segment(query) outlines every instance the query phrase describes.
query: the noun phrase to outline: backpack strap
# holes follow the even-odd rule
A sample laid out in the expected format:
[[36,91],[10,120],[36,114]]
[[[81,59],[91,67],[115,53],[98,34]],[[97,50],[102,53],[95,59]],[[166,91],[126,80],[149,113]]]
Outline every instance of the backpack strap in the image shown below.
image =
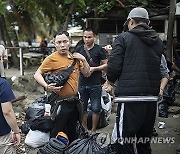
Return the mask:
[[71,63],[71,67],[70,65],[67,69],[70,73],[69,75],[70,75],[73,69],[73,68],[75,65],[77,61],[77,59],[75,57],[74,60],[72,64]]
[[84,49],[86,53],[86,55],[87,55],[89,60],[92,65],[96,65],[95,64],[91,56],[90,55],[90,54],[86,46],[84,44]]

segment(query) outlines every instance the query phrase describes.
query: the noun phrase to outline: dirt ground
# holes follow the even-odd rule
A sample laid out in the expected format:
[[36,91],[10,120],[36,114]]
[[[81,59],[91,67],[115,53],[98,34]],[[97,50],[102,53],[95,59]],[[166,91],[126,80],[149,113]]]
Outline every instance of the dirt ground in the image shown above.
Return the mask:
[[[180,94],[177,94],[176,97],[175,105],[170,107],[170,113],[168,118],[157,118],[156,127],[158,134],[158,138],[153,138],[155,139],[157,143],[153,143],[151,144],[152,150],[152,154],[176,154],[176,149],[179,144],[180,146]],[[18,90],[14,89],[16,96],[21,96],[26,94],[27,98],[19,104],[17,102],[16,107],[16,109],[19,113],[21,115],[27,107],[29,103],[33,102],[34,99],[39,97],[43,95],[43,94],[36,92],[20,91],[16,91]],[[110,135],[112,132],[115,121],[115,113],[112,113],[112,114],[109,121],[108,120],[109,125],[106,127],[97,131],[101,132],[109,132]],[[27,147],[23,142],[24,139],[22,139],[22,142],[20,146],[21,148],[20,152],[17,154],[35,154],[36,150]],[[16,69],[9,69],[7,70],[6,71],[6,75],[9,79],[10,77],[14,76],[18,77],[20,75],[20,71]],[[31,73],[36,71],[37,67],[34,67],[27,70],[25,70],[25,74]],[[165,127],[161,129],[158,128],[158,122],[159,122],[161,121],[165,122]],[[20,106],[25,106],[25,108],[21,108]],[[169,144],[168,142],[169,139]],[[162,143],[165,142],[167,143]]]

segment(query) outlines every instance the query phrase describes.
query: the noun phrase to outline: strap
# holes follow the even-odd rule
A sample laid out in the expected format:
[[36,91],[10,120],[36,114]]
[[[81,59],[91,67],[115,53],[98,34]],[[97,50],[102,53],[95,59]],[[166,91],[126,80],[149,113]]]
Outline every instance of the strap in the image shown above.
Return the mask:
[[72,66],[70,66],[66,69],[70,70],[70,75],[72,71],[74,66],[75,66],[77,59],[74,58],[74,60],[72,64],[70,65]]
[[84,44],[84,49],[88,57],[90,62],[91,62],[91,64],[95,65],[95,64],[91,56],[90,55],[88,50]]
[[74,60],[72,64],[71,63],[71,67],[70,65],[67,69],[70,73],[68,74],[70,75],[72,71],[74,66],[75,66],[77,59],[74,58]]
[[74,66],[75,66],[77,59],[74,58],[74,60],[71,66],[69,67]]

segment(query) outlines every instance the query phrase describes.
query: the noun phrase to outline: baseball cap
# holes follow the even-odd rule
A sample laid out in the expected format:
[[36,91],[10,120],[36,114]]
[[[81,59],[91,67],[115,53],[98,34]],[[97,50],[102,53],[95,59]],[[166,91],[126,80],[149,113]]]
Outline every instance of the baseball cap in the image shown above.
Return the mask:
[[125,23],[124,22],[124,26],[128,24],[128,20],[132,18],[140,18],[149,20],[149,16],[147,10],[141,7],[137,7],[133,9],[132,9],[129,14]]

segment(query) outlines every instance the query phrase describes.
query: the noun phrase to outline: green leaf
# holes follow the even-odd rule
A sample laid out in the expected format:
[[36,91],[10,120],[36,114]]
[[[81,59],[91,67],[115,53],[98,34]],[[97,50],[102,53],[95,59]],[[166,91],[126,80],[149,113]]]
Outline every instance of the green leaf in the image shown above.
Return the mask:
[[7,3],[7,2],[0,1],[0,14],[4,14],[6,9]]
[[73,1],[74,0],[65,0],[65,4],[71,4]]
[[85,7],[85,1],[83,0],[78,0],[78,2],[81,7]]

